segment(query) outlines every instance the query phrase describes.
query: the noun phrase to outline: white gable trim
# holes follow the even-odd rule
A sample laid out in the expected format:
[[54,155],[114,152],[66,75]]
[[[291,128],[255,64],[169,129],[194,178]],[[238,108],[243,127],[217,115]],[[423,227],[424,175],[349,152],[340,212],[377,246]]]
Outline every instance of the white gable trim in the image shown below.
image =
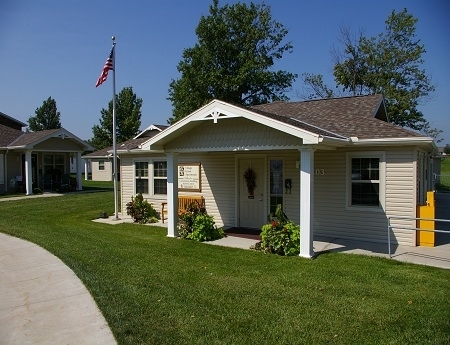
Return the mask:
[[146,142],[141,145],[141,150],[149,150],[162,149],[165,143],[174,139],[183,133],[182,128],[192,123],[199,121],[204,121],[211,120],[216,124],[220,119],[241,117],[278,130],[302,139],[304,144],[317,144],[322,141],[322,137],[318,135],[299,128],[256,113],[246,109],[217,100],[213,101],[196,111],[179,121],[164,131],[157,134]]

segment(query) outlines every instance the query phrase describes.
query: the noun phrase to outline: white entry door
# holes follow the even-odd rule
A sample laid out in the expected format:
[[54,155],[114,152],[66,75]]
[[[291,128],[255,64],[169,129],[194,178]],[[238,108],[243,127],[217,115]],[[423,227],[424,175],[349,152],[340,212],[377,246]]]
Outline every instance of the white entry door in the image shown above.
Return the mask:
[[[243,159],[239,160],[239,174],[238,178],[239,184],[239,226],[242,227],[260,229],[262,225],[266,222],[265,207],[265,177],[264,160],[261,158],[254,158],[252,159]],[[254,174],[254,180],[256,185],[252,193],[248,190],[246,182],[243,176],[248,169],[252,170]]]

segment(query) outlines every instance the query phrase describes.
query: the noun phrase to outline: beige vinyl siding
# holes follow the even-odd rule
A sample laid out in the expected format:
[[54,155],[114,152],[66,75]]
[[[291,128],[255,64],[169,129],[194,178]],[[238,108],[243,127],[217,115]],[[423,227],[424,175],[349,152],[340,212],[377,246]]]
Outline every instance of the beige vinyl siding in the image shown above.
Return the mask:
[[35,150],[43,150],[54,151],[52,150],[59,151],[68,151],[79,152],[83,151],[83,147],[77,142],[73,141],[69,139],[61,140],[61,138],[48,138],[48,139],[37,144],[34,147]]
[[[347,207],[346,152],[342,150],[331,151],[327,152],[319,151],[315,153],[315,169],[324,169],[324,175],[315,175],[315,201],[314,205],[315,209],[314,223],[315,235],[378,242],[387,242],[387,216],[406,216],[415,217],[414,193],[415,193],[413,165],[411,161],[412,150],[398,150],[390,148],[381,148],[385,153],[385,184],[386,188],[385,203],[385,209],[381,212],[358,210]],[[403,230],[394,230],[393,243],[413,245],[413,237],[410,232]],[[406,221],[407,224],[413,226],[414,221]],[[366,150],[359,151],[370,152]]]
[[[387,216],[416,217],[416,182],[414,156],[414,148],[400,150],[391,150],[387,151],[386,177],[386,212]],[[401,244],[415,245],[415,233],[410,230],[394,229],[394,233],[395,241]],[[404,227],[415,227],[415,220],[392,220],[393,224],[397,224]]]
[[235,155],[232,153],[217,153],[213,154],[185,155],[179,155],[179,163],[201,163],[201,192],[179,192],[180,195],[200,195],[204,196],[206,209],[209,215],[213,216],[217,227],[230,227],[235,226],[236,222],[235,183]]
[[91,162],[91,168],[92,180],[95,181],[112,181],[112,176],[113,164],[112,160],[105,158],[104,160],[103,158],[104,164],[104,170],[99,170],[99,161],[102,159],[92,159]]
[[[235,187],[234,183],[235,173],[234,153],[217,153],[213,155],[203,154],[189,155],[187,154],[179,155],[178,160],[179,164],[186,163],[201,163],[201,191],[197,192],[179,191],[179,195],[202,195],[205,200],[205,204],[208,214],[214,217],[215,222],[218,227],[235,225],[235,214],[236,210],[235,199]],[[131,196],[134,196],[134,162],[140,159],[146,160],[151,159],[162,159],[166,160],[166,156],[161,155],[157,156],[121,156],[121,200],[122,214],[126,215],[126,203],[131,200]],[[153,205],[158,212],[161,212],[161,203],[167,201],[167,197],[147,195],[143,194],[144,198]]]
[[293,136],[255,122],[246,119],[238,118],[233,118],[229,119],[220,119],[216,125],[211,121],[205,121],[200,125],[195,128],[186,135],[180,137],[167,144],[165,148],[176,151],[188,149],[194,151],[198,149],[207,149],[212,151],[223,150],[231,151],[245,147],[258,147],[259,150],[264,150],[271,146],[282,146],[287,149],[291,147],[297,147],[302,144],[302,139]]
[[[130,202],[133,195],[134,197],[134,167],[133,160],[134,156],[124,155],[120,155],[120,174],[121,178],[120,185],[120,189],[121,211],[123,216],[127,215],[126,214],[126,203]],[[157,211],[161,211],[157,208],[156,209]]]

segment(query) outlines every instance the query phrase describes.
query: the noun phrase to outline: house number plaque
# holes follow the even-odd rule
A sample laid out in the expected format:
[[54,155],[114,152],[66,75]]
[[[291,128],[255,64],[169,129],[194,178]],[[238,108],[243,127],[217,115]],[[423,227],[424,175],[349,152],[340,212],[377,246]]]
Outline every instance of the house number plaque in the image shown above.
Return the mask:
[[315,169],[315,175],[325,175],[325,170],[323,169]]

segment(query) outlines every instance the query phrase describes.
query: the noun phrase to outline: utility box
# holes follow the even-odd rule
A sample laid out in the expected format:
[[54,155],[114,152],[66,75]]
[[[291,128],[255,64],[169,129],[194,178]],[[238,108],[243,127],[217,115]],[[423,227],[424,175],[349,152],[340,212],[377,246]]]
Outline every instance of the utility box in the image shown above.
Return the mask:
[[423,230],[435,230],[435,196],[434,191],[428,191],[427,196],[426,205],[417,205],[417,218],[425,218],[431,220],[417,220],[416,227],[422,230],[417,230],[416,240],[417,246],[422,246],[435,247],[435,232],[427,231]]

